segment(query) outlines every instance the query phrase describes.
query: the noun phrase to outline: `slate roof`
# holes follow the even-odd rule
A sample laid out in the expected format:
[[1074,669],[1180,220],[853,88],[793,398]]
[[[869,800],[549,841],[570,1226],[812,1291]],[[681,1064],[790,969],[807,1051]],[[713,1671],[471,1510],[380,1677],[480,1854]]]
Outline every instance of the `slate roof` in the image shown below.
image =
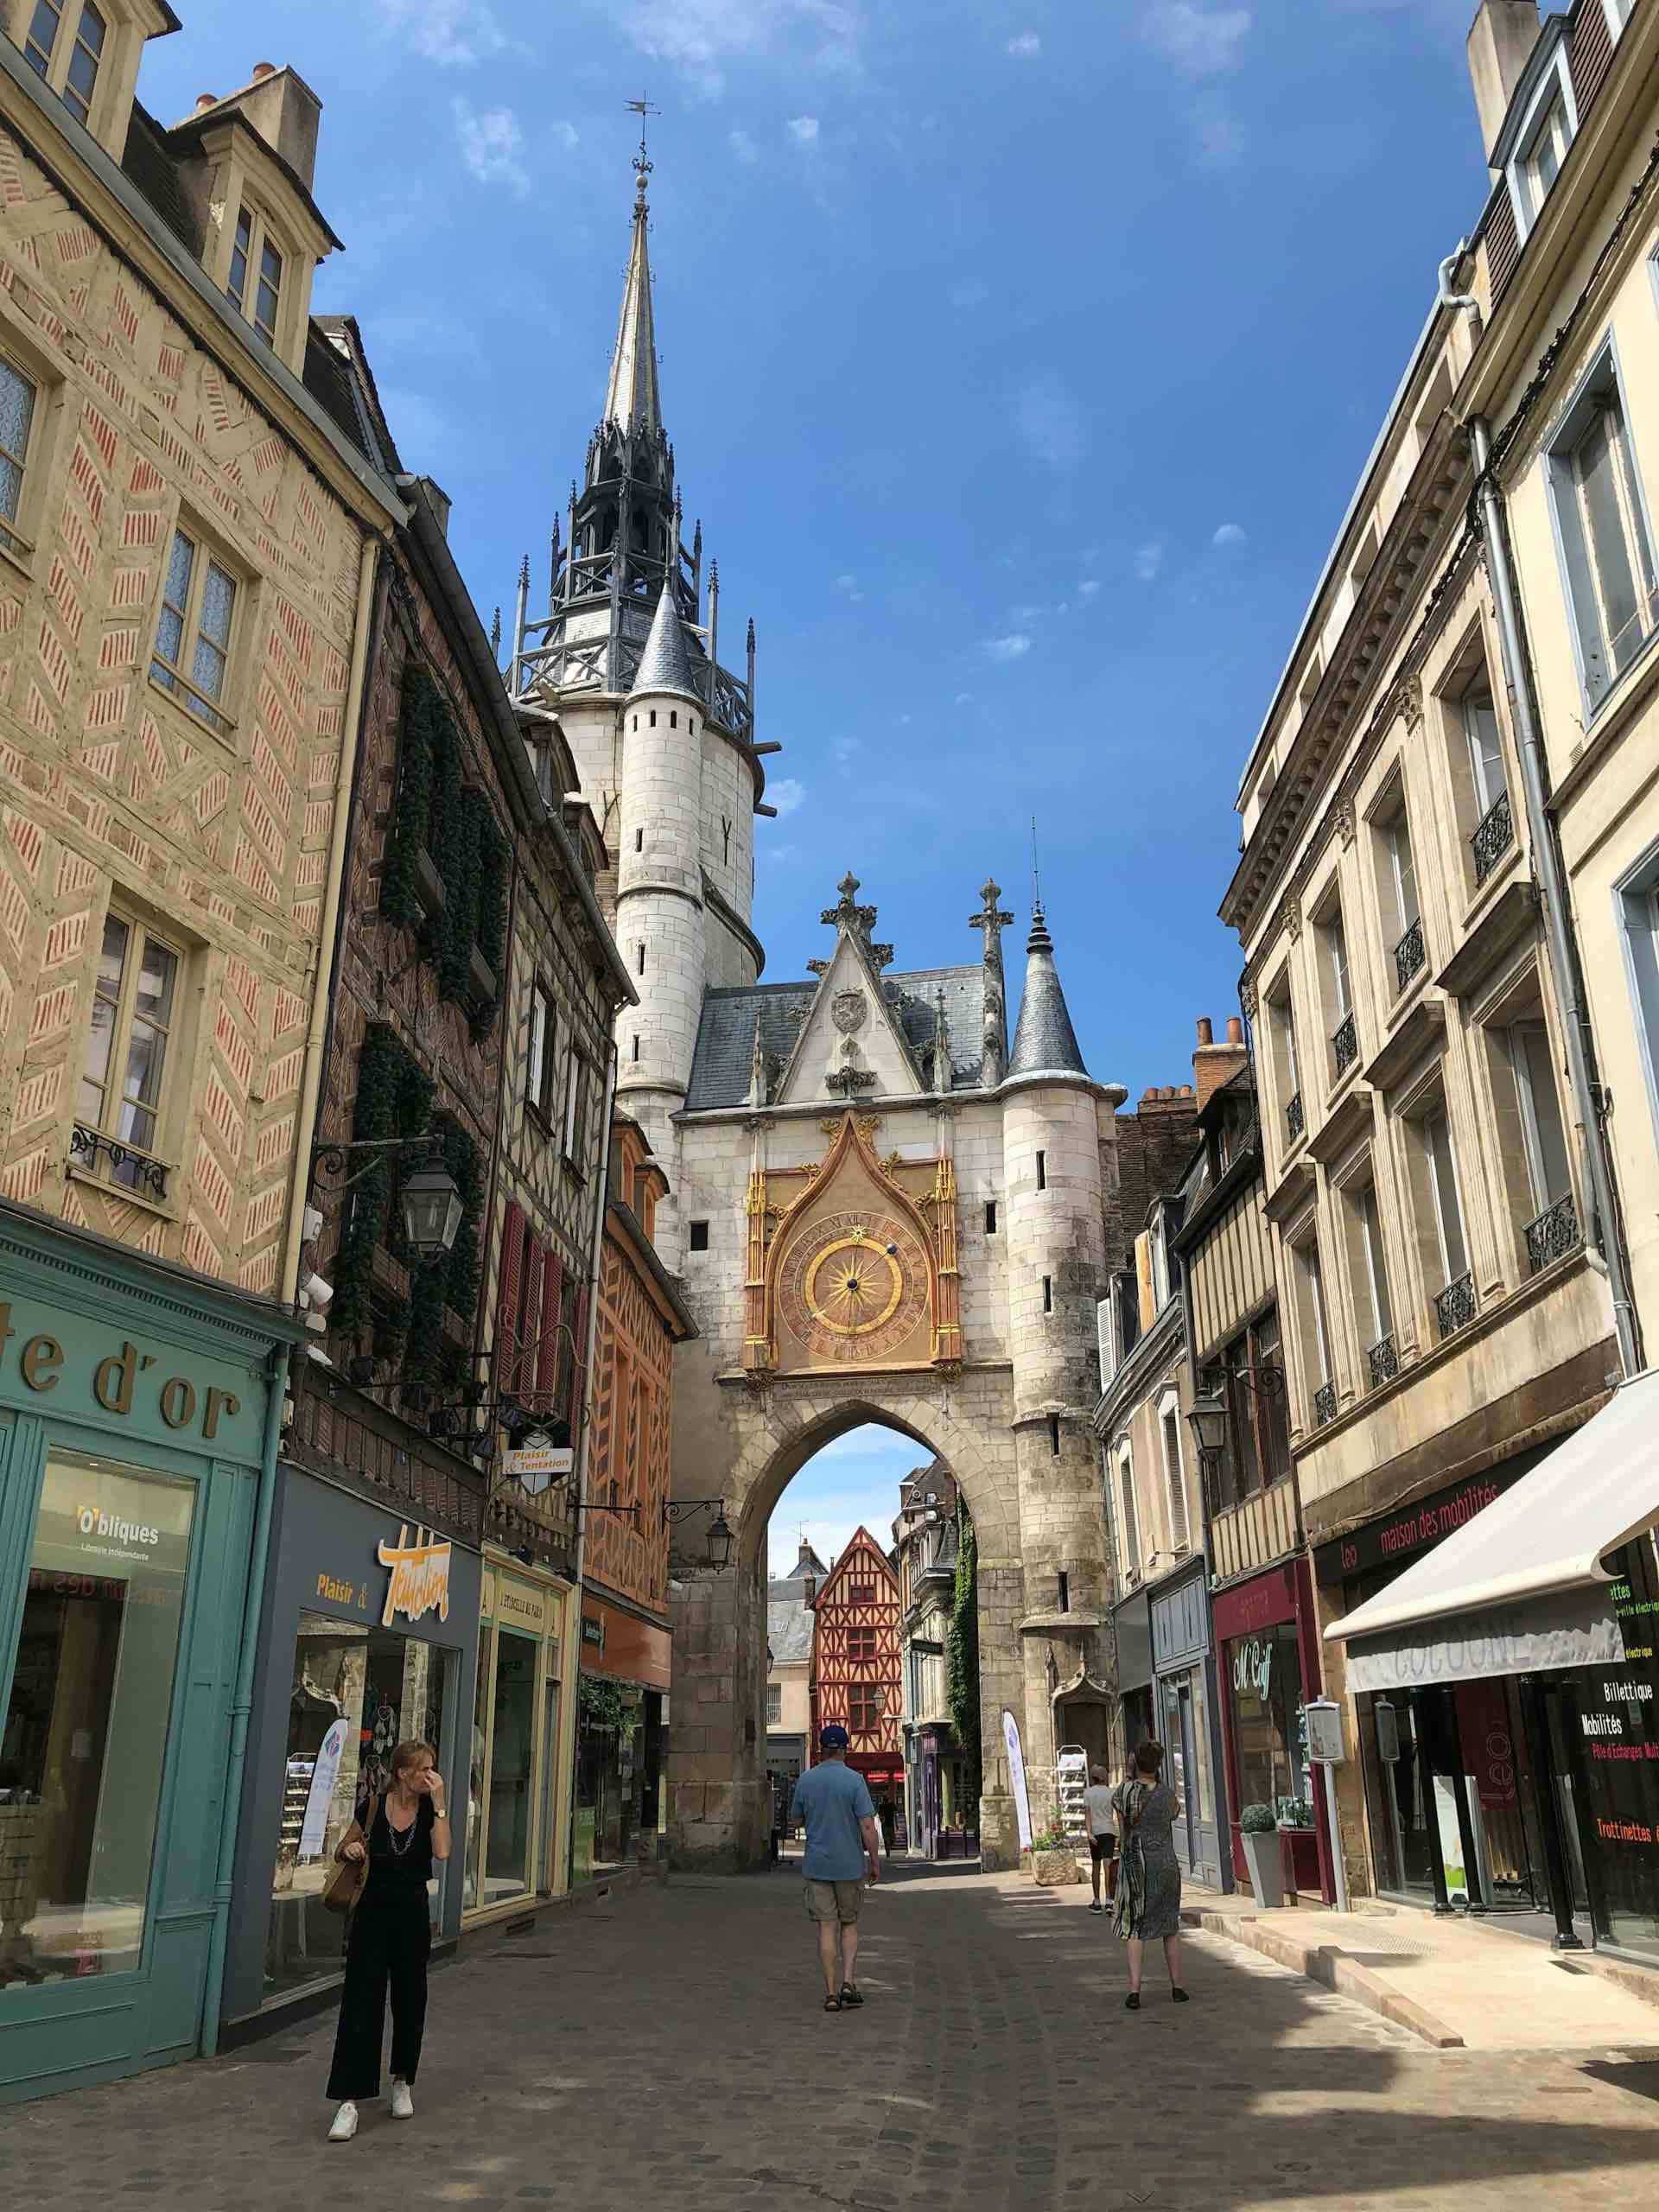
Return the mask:
[[1087,1074],[1055,968],[1052,944],[1040,904],[1033,907],[1032,927],[1027,946],[1027,967],[1017,1029],[1007,1072],[1009,1077],[1058,1071]]
[[773,1666],[809,1663],[811,1656],[815,1614],[797,1599],[775,1601],[769,1599],[767,1608],[767,1643]]
[[630,696],[667,694],[682,696],[700,708],[704,702],[694,682],[683,630],[671,591],[665,586],[659,594],[648,638],[640,659]]
[[[801,1023],[817,995],[817,984],[810,979],[798,982],[711,988],[705,995],[685,1110],[694,1112],[741,1106],[748,1097],[757,1022],[778,1074],[792,1054]],[[905,1036],[918,1054],[925,1054],[933,1038],[937,993],[943,988],[953,1071],[952,1090],[976,1089],[980,1081],[985,971],[976,964],[884,975],[883,983],[899,993],[898,1014]]]

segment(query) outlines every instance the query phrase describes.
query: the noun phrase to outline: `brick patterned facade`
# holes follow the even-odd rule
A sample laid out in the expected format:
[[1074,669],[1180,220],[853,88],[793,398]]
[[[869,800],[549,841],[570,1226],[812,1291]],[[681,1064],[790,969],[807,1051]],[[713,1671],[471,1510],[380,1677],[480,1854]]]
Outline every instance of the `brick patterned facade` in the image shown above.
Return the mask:
[[[37,419],[18,520],[29,550],[0,563],[0,1194],[265,1295],[278,1290],[336,780],[340,772],[365,522],[321,483],[282,423],[259,407],[9,132],[0,128],[0,344],[38,386]],[[138,1197],[67,1162],[105,916],[113,896],[141,921],[155,919],[186,955],[156,1153],[167,1169],[165,1198]],[[238,575],[238,599],[222,734],[188,712],[148,674],[168,551],[180,519]]]

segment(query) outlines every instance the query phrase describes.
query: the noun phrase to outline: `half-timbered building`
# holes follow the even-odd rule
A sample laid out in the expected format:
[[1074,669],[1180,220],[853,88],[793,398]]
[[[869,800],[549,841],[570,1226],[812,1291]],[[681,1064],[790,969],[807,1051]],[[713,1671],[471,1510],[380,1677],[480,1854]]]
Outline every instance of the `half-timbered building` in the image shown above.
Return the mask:
[[815,1598],[810,1756],[816,1764],[819,1732],[832,1721],[847,1727],[851,1740],[846,1763],[863,1774],[877,1802],[886,1791],[901,1804],[905,1772],[902,1745],[901,1596],[899,1579],[885,1552],[865,1528],[858,1528]]

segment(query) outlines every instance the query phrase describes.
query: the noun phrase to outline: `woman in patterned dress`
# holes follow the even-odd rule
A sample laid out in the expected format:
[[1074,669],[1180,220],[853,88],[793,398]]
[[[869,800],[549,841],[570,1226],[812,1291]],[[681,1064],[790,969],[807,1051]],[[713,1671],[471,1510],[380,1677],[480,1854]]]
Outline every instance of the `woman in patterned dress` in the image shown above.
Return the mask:
[[1139,2011],[1145,1943],[1162,1939],[1173,2001],[1186,2002],[1188,1994],[1180,1985],[1180,1869],[1173,1844],[1173,1825],[1183,1810],[1176,1794],[1160,1780],[1165,1747],[1154,1740],[1138,1746],[1130,1777],[1116,1789],[1113,1802],[1120,1820],[1120,1872],[1115,1916],[1116,1933],[1128,1942],[1130,1986],[1125,2009]]

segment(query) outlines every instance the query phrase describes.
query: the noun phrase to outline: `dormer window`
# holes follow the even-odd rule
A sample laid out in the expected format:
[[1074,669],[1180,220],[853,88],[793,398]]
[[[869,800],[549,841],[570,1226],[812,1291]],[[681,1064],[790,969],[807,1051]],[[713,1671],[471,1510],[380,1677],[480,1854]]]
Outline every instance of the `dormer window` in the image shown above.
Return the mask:
[[89,125],[92,98],[104,50],[107,28],[104,16],[90,0],[77,8],[74,0],[36,0],[23,41],[24,56],[42,79],[54,87],[82,125]]
[[229,298],[274,347],[283,275],[283,257],[269,237],[264,218],[245,202],[238,214],[226,288]]
[[1563,167],[1578,128],[1578,115],[1565,38],[1566,17],[1557,16],[1545,29],[1516,88],[1510,110],[1493,149],[1492,165],[1507,177],[1520,239],[1523,242],[1539,219],[1550,190]]

